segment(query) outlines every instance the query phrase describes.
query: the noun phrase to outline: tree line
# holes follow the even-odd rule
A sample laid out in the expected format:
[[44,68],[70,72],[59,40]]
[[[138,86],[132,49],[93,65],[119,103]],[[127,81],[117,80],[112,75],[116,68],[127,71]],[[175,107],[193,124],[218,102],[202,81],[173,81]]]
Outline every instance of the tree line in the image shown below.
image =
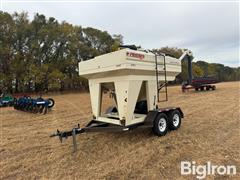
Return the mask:
[[[87,81],[78,75],[78,62],[86,60],[96,56],[117,50],[119,45],[123,44],[123,37],[120,35],[110,35],[108,32],[89,27],[85,28],[80,26],[73,25],[64,21],[59,23],[54,17],[47,18],[41,14],[35,14],[34,18],[30,21],[26,12],[10,14],[0,11],[0,91],[15,93],[20,92],[35,92],[52,90],[79,90],[87,88]],[[209,64],[203,61],[199,61],[193,64],[193,72],[195,76],[201,76],[211,74],[217,75],[220,81],[226,81],[239,80],[239,68],[232,68],[219,64]],[[157,50],[177,58],[181,56],[182,49],[165,47]],[[178,82],[187,79],[186,67],[186,63],[182,61],[183,67],[183,72],[177,78]]]
[[86,87],[86,80],[82,79],[78,74],[78,62],[85,60],[98,55],[107,53],[116,50],[121,42],[122,38],[121,35],[115,35],[111,36],[108,32],[95,29],[90,27],[84,28],[80,26],[74,26],[66,22],[59,23],[54,17],[47,18],[43,15],[39,14],[35,15],[32,21],[28,20],[28,15],[24,12],[11,15],[5,12],[0,12],[0,88],[10,92],[22,92],[50,90],[80,89]]

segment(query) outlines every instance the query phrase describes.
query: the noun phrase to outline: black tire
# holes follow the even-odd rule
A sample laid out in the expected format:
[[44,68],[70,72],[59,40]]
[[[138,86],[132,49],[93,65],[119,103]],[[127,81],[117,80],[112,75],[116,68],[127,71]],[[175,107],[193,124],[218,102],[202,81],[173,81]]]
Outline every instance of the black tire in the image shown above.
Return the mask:
[[216,86],[212,86],[212,90],[216,90]]
[[201,88],[200,86],[200,90],[203,91],[204,89],[203,85]]
[[48,105],[48,108],[52,108],[54,106],[55,102],[52,98],[50,98],[47,100],[51,103]]
[[166,135],[166,134],[168,130],[168,118],[164,113],[160,113],[157,117],[153,122],[153,127],[152,129],[154,134],[158,136],[162,136]]
[[181,116],[179,111],[177,110],[173,110],[169,115],[169,122],[168,120],[169,124],[169,129],[172,130],[177,130],[181,125]]
[[206,88],[207,91],[211,89],[210,88],[208,85]]
[[198,91],[199,89],[200,88],[195,88],[195,91]]

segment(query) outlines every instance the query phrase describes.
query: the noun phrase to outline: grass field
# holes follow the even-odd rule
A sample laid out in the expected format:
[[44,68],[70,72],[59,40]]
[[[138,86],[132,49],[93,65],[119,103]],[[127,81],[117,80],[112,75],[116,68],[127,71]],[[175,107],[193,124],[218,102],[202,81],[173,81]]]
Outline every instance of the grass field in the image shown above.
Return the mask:
[[[72,138],[68,139],[61,144],[57,138],[49,138],[50,134],[56,131],[57,128],[61,130],[70,130],[79,123],[83,127],[91,118],[91,109],[90,105],[89,94],[74,94],[56,95],[50,96],[55,99],[56,104],[52,111],[45,115],[34,114],[18,111],[10,107],[0,109],[1,129],[0,164],[0,179],[104,179],[127,179],[131,178],[136,179],[192,179],[194,176],[180,176],[180,162],[184,160],[191,161],[196,161],[197,164],[205,164],[210,160],[213,164],[224,165],[236,165],[238,174],[233,179],[240,179],[239,173],[240,163],[240,116],[240,82],[218,83],[216,91],[196,92],[192,91],[187,93],[182,93],[179,86],[173,87],[169,87],[169,101],[165,103],[160,104],[160,107],[169,106],[177,106],[181,107],[185,115],[180,129],[176,131],[172,131],[163,137],[155,137],[150,130],[144,129],[121,133],[97,133],[83,134],[77,137],[78,149],[76,153],[72,154]],[[226,179],[226,176],[209,177],[211,178]]]

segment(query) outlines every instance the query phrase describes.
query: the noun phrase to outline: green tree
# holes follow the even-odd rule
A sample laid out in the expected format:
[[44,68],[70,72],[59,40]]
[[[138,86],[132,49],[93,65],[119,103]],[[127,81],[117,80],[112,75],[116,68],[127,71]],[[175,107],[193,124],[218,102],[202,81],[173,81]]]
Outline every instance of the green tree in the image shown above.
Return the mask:
[[0,11],[0,89],[3,91],[8,91],[8,92],[12,90],[12,86],[13,76],[10,69],[12,61],[13,56],[14,54],[13,49],[14,49],[13,45],[14,41],[12,34],[16,33],[15,32],[15,28],[14,21],[12,17],[12,16],[7,13]]

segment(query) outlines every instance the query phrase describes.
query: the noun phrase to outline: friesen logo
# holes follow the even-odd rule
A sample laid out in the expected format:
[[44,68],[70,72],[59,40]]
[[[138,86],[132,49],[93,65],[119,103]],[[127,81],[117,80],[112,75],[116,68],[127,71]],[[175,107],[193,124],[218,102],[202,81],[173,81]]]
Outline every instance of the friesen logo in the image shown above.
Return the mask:
[[137,58],[141,60],[145,58],[146,57],[142,54],[141,54],[130,52],[125,53],[128,55],[126,56]]

